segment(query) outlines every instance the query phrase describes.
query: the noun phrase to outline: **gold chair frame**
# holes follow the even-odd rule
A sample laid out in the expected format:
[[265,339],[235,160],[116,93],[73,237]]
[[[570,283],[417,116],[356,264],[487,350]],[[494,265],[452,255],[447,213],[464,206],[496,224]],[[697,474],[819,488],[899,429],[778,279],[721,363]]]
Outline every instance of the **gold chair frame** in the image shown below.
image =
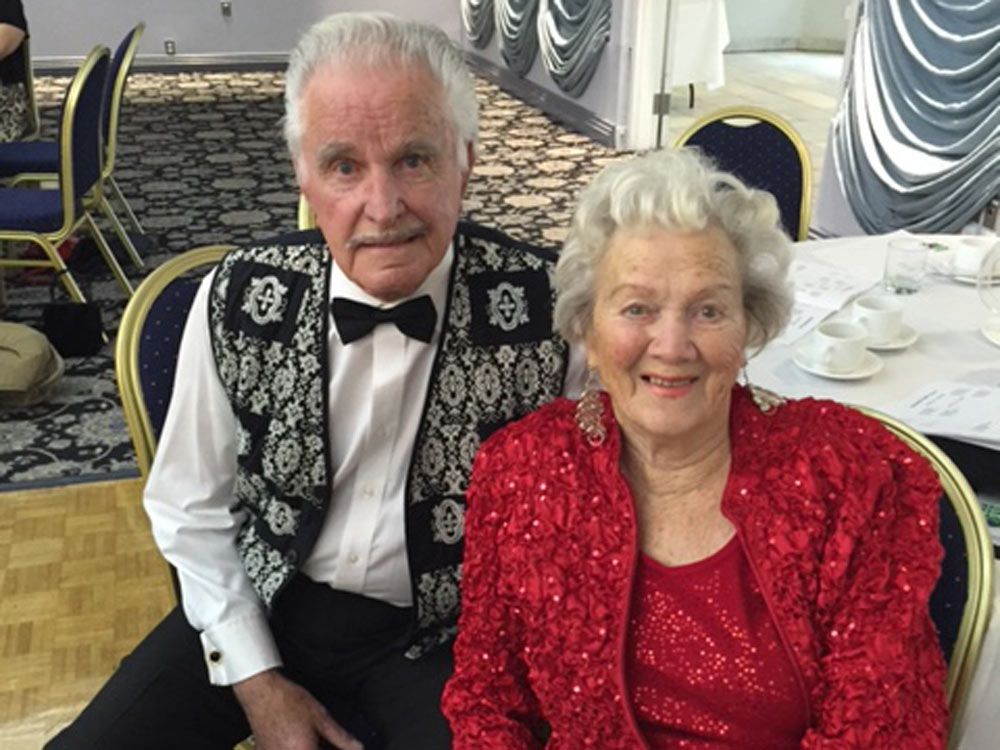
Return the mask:
[[[84,83],[101,57],[111,57],[108,48],[98,44],[86,58],[70,83],[64,114],[68,126],[61,128],[59,147],[60,151],[60,171],[58,176],[61,193],[64,221],[62,227],[50,233],[39,233],[27,231],[5,231],[0,228],[0,243],[31,243],[41,247],[48,259],[0,258],[0,269],[8,267],[36,267],[53,268],[72,299],[82,303],[86,299],[58,251],[59,245],[83,226],[93,236],[104,259],[118,283],[128,295],[132,295],[132,287],[85,204],[78,217],[73,192],[72,127],[72,123]],[[15,181],[51,179],[53,175],[19,175]],[[93,190],[100,194],[101,180],[100,174]]]
[[[122,62],[114,81],[108,82],[112,89],[104,167],[102,174],[103,183],[121,206],[129,223],[137,233],[144,234],[144,230],[113,176],[113,172],[117,150],[119,120],[124,92],[139,43],[145,29],[145,22],[140,22],[134,27],[131,40],[123,55]],[[145,267],[143,262],[107,197],[103,192],[97,194],[96,201],[108,219],[133,262],[140,268]]]
[[[870,408],[853,406],[859,411],[879,421],[894,435],[927,460],[939,475],[942,489],[954,508],[965,540],[968,563],[968,595],[948,669],[946,691],[953,730],[960,726],[968,692],[976,670],[991,614],[994,568],[992,543],[975,493],[960,470],[944,452],[922,434],[898,420]],[[950,746],[954,747],[957,740],[953,731]]]
[[229,245],[212,245],[189,250],[167,261],[151,272],[143,281],[127,304],[119,327],[115,348],[115,367],[117,384],[129,433],[134,447],[141,476],[144,480],[149,473],[157,442],[150,420],[140,380],[139,348],[144,324],[154,302],[173,281],[194,270],[214,267],[233,246]]
[[[212,245],[191,249],[167,261],[151,272],[139,286],[126,307],[119,327],[115,353],[116,379],[126,422],[135,451],[142,480],[147,480],[156,448],[157,440],[150,422],[140,380],[139,347],[145,322],[152,305],[172,282],[192,271],[203,269],[207,272],[217,265],[226,254],[236,247],[231,245]],[[236,750],[252,750],[252,741],[246,740],[236,745]],[[170,586],[177,593],[176,584],[171,574]]]
[[722,120],[746,120],[769,123],[786,135],[793,145],[798,156],[802,170],[802,192],[800,206],[798,236],[794,239],[801,241],[807,239],[811,214],[812,192],[812,167],[809,152],[804,141],[791,124],[779,115],[763,108],[748,106],[734,106],[721,109],[699,118],[679,136],[675,143],[675,147],[679,148],[683,146],[692,138],[694,134],[707,125]]
[[[142,21],[133,29],[131,41],[124,52],[121,65],[114,80],[109,82],[111,101],[108,126],[108,136],[104,148],[101,180],[85,199],[83,209],[88,214],[98,209],[104,214],[133,264],[142,270],[145,264],[106,195],[105,186],[122,207],[131,226],[141,235],[145,232],[113,177],[113,170],[117,147],[118,123],[125,86],[145,25]],[[54,175],[46,173],[22,173],[13,177],[9,182],[13,186],[26,182],[41,184],[52,180]],[[103,255],[108,256],[112,251],[102,235],[94,235]],[[130,286],[125,292],[132,294]]]

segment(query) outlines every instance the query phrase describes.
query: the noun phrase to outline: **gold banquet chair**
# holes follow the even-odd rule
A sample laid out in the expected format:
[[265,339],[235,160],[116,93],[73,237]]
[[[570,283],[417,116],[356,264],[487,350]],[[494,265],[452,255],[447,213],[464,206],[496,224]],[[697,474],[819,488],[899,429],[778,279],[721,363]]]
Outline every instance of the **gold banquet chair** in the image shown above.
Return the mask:
[[165,262],[149,274],[140,285],[126,307],[118,331],[115,353],[116,377],[126,422],[135,451],[141,475],[147,478],[171,397],[179,345],[188,312],[202,277],[210,271],[233,246],[216,245],[192,249]]
[[726,172],[731,172],[752,187],[770,192],[777,200],[783,226],[792,239],[800,241],[807,239],[810,217],[812,170],[810,156],[802,138],[785,119],[765,109],[754,107],[729,107],[709,114],[694,122],[676,141],[675,147],[697,147]]
[[[103,153],[101,133],[101,110],[110,56],[107,47],[97,45],[83,62],[71,81],[64,98],[57,147],[58,189],[0,187],[0,243],[29,243],[39,246],[45,255],[45,259],[11,258],[0,256],[0,267],[47,267],[53,269],[73,300],[80,302],[85,301],[82,292],[57,249],[61,243],[81,228],[85,228],[94,238],[102,255],[112,274],[127,295],[131,295],[132,287],[86,207],[87,195],[100,190]],[[29,146],[36,146],[37,142],[24,142]]]
[[[115,198],[122,207],[131,226],[141,235],[143,230],[130,206],[124,197],[113,176],[117,145],[120,113],[125,87],[145,25],[140,21],[121,41],[111,58],[107,84],[102,97],[101,129],[103,146],[101,178],[84,198],[83,212],[94,215],[99,209],[107,218],[125,251],[137,268],[144,268],[143,261],[105,192]],[[59,169],[59,144],[52,141],[37,141],[30,143],[0,144],[0,178],[12,185],[27,183],[43,184],[54,179]],[[95,240],[100,244],[102,253],[107,255],[112,252],[102,236],[95,236]]]
[[977,667],[983,642],[990,619],[993,590],[993,548],[978,499],[965,477],[946,454],[923,435],[898,420],[871,409],[855,406],[858,410],[879,421],[894,435],[928,461],[938,474],[943,494],[940,507],[940,536],[944,551],[941,576],[930,601],[930,608],[948,665],[946,689],[952,728],[951,747],[956,746],[955,730],[959,728],[969,689]]
[[[147,479],[170,401],[180,340],[194,296],[201,281],[234,246],[215,245],[192,249],[167,261],[150,273],[137,289],[125,309],[118,332],[115,354],[116,377],[126,422],[135,450],[142,479]],[[252,738],[236,745],[236,750],[253,750]],[[175,594],[180,601],[178,584],[171,569],[171,581]]]
[[[105,107],[104,131],[106,152],[102,175],[103,185],[122,208],[131,227],[139,234],[145,233],[134,212],[122,193],[113,174],[117,151],[119,123],[125,88],[136,54],[140,39],[145,29],[145,22],[140,22],[124,37],[113,55]],[[110,203],[108,195],[102,194],[96,195],[96,200],[134,263],[141,268],[144,264],[139,254]]]
[[[192,249],[167,261],[150,273],[137,289],[126,307],[119,327],[115,355],[116,377],[126,422],[135,451],[142,479],[147,479],[171,397],[179,345],[190,307],[201,280],[234,246],[215,245]],[[171,584],[176,596],[180,600],[178,583],[171,568]],[[237,750],[252,750],[250,741],[238,744]]]

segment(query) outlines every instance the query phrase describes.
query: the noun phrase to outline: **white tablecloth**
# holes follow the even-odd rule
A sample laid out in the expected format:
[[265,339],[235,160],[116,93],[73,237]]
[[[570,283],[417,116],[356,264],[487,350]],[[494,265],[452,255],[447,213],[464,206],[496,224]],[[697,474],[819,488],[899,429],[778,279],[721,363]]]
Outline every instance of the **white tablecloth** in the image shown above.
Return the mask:
[[[752,382],[790,397],[817,396],[874,408],[904,419],[902,414],[894,413],[893,406],[930,382],[957,380],[982,384],[1000,382],[1000,348],[987,340],[979,330],[988,315],[973,284],[964,284],[944,277],[930,276],[917,294],[897,297],[904,303],[904,323],[916,329],[919,337],[913,345],[901,351],[879,352],[884,368],[871,378],[858,381],[840,381],[823,378],[800,369],[792,360],[796,345],[773,343],[748,363],[748,372]],[[875,287],[881,280],[886,242],[886,236],[867,236],[798,243],[795,247],[795,258],[819,261],[863,278]],[[954,238],[941,237],[941,243],[954,242]],[[848,317],[847,309],[833,316]],[[996,416],[1000,417],[1000,407],[998,403]]]
[[[978,331],[987,313],[974,286],[932,275],[918,294],[901,297],[905,305],[904,321],[920,333],[916,342],[904,351],[880,353],[884,360],[883,370],[870,379],[858,381],[834,381],[808,374],[793,363],[794,344],[772,344],[748,364],[750,381],[791,397],[816,396],[872,407],[892,414],[891,405],[912,390],[931,380],[969,379],[970,373],[991,374],[1000,368],[1000,350]],[[994,750],[1000,746],[1000,560],[996,564],[993,613],[976,676],[969,691],[965,720],[959,730],[961,750]],[[884,235],[806,242],[795,245],[796,258],[819,260],[862,277],[875,286],[881,279],[886,243]],[[955,238],[941,237],[944,244]],[[847,315],[843,309],[833,317]],[[1000,472],[1000,452],[996,461]]]

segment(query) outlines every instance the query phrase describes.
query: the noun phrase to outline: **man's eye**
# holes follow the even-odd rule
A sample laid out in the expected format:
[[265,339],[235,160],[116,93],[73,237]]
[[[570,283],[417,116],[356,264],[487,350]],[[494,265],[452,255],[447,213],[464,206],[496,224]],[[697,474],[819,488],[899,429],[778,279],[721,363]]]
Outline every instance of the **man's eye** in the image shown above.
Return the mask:
[[403,166],[409,169],[415,169],[420,167],[424,163],[424,159],[421,155],[415,154],[409,154],[411,155],[404,156],[402,160]]
[[354,169],[353,165],[347,161],[342,160],[334,163],[332,166],[333,171],[340,175],[349,175],[353,173]]

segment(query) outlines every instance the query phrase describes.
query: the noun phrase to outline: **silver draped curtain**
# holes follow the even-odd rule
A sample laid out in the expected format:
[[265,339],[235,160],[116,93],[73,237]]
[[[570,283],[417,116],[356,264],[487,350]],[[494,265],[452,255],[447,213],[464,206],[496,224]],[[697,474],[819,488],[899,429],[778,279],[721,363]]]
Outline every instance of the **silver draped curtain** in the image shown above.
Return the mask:
[[609,41],[611,30],[611,0],[540,0],[537,25],[540,51],[545,68],[561,90],[574,97],[579,97],[586,89],[598,64],[604,48]]
[[860,225],[871,234],[902,228],[923,232],[953,232],[969,222],[1000,188],[1000,0],[861,0],[844,96],[834,120],[831,144],[840,185]]
[[498,44],[502,57],[509,68],[522,78],[530,71],[538,49],[538,40],[536,26],[538,6],[538,0],[495,0],[494,5],[496,26],[498,30]]
[[470,42],[476,49],[482,49],[486,47],[494,32],[494,11],[493,0],[461,0],[461,11],[464,28]]

